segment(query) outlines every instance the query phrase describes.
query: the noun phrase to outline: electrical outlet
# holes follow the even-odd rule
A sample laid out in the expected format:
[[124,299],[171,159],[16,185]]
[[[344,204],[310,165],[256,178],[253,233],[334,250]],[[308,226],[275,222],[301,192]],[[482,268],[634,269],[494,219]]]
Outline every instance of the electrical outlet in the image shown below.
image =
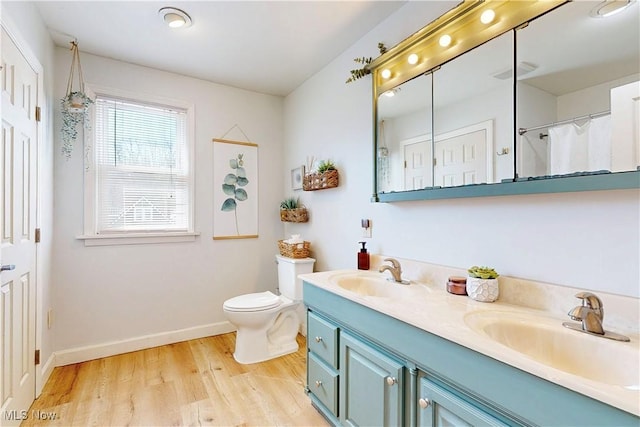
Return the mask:
[[49,309],[47,313],[47,325],[48,329],[51,329],[53,320],[53,309]]
[[372,223],[371,220],[367,219],[362,219],[361,221],[362,233],[362,237],[365,238],[371,238],[372,236],[372,226],[371,228]]

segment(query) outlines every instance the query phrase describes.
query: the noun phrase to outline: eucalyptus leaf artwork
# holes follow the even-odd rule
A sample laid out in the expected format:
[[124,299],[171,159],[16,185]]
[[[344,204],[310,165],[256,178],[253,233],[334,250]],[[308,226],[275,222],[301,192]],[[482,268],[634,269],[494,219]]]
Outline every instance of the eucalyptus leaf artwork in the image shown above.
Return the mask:
[[240,235],[238,224],[237,210],[238,206],[238,202],[246,201],[248,198],[248,194],[244,188],[249,182],[246,176],[246,172],[244,165],[243,154],[238,154],[237,157],[229,160],[229,166],[236,173],[229,173],[224,177],[224,181],[222,184],[222,189],[225,194],[232,197],[226,198],[223,203],[221,209],[224,212],[234,212],[235,217],[236,233]]

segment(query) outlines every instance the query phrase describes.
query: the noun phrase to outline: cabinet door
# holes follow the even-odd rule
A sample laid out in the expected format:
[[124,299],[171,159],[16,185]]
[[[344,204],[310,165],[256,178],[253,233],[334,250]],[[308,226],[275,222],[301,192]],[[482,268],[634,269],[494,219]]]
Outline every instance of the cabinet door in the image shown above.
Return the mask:
[[342,424],[350,426],[403,426],[403,382],[404,365],[388,355],[341,330],[340,335],[340,376],[339,411]]
[[507,426],[504,423],[483,411],[478,407],[423,377],[420,381],[420,392],[418,398],[418,425],[421,427],[441,427],[450,426],[463,427],[472,426],[476,427],[483,426]]

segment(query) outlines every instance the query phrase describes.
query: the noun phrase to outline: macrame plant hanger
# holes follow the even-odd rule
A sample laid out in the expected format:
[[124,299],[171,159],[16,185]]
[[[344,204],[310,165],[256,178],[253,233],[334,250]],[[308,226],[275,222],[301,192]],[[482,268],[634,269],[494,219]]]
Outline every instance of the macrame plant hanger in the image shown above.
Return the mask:
[[[78,43],[74,39],[71,43],[72,59],[69,77],[65,97],[61,100],[62,126],[61,132],[62,142],[62,153],[69,159],[73,149],[73,144],[78,137],[78,132],[77,125],[82,124],[85,132],[90,131],[90,122],[89,107],[93,102],[86,93],[79,53]],[[74,77],[77,77],[78,83],[78,90],[74,92]]]

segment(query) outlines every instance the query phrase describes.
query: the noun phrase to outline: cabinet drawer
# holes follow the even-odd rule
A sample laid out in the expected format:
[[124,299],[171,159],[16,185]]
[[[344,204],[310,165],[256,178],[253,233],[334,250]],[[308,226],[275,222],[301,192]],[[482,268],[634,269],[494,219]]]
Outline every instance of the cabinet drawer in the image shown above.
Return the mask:
[[338,369],[338,327],[326,320],[309,311],[308,314],[308,321],[307,344],[309,350],[317,355],[334,369]]
[[309,392],[317,397],[334,416],[338,417],[338,398],[337,394],[338,390],[338,373],[325,364],[315,355],[311,351],[308,355],[308,384]]

